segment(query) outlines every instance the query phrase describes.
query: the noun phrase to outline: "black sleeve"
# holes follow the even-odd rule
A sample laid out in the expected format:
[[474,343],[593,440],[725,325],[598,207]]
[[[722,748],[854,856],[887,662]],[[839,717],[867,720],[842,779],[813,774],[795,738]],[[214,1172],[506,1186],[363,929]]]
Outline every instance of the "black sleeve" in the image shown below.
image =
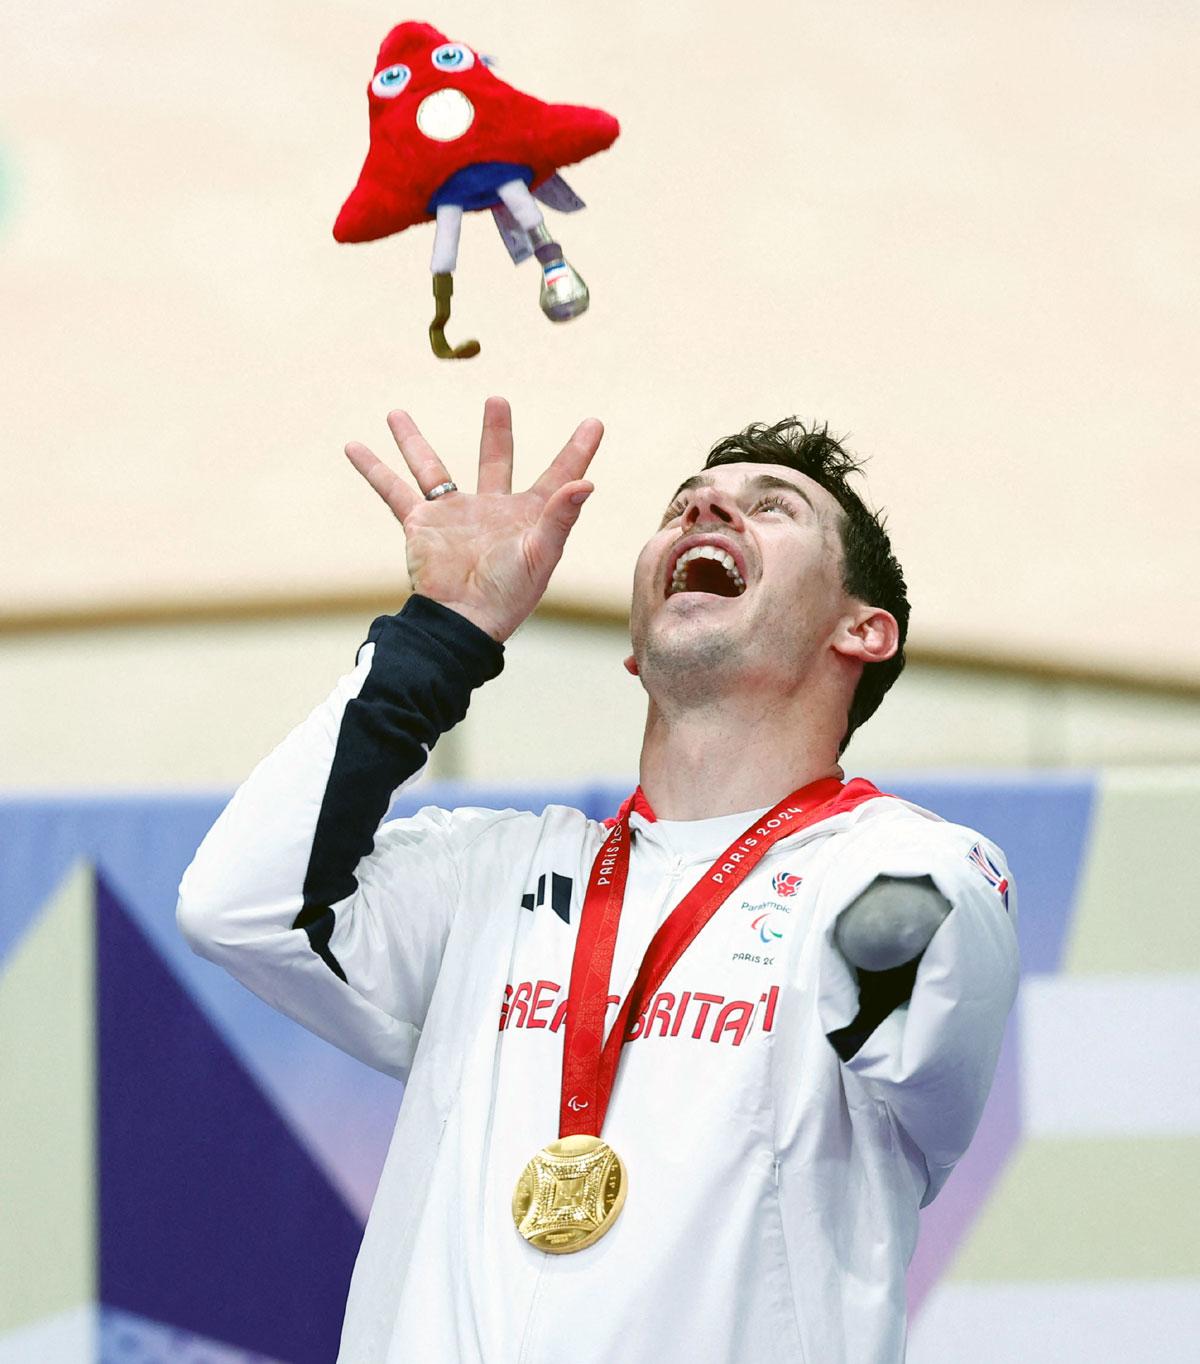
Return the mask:
[[303,904],[292,925],[306,931],[313,949],[344,980],[343,970],[328,948],[334,924],[331,907],[355,891],[354,867],[371,851],[376,830],[385,817],[395,790],[420,769],[437,738],[464,718],[472,689],[498,675],[503,667],[503,646],[461,615],[425,597],[413,595],[397,615],[379,617],[370,628],[366,642],[374,647],[370,670],[360,692],[345,707],[314,833],[303,885]]

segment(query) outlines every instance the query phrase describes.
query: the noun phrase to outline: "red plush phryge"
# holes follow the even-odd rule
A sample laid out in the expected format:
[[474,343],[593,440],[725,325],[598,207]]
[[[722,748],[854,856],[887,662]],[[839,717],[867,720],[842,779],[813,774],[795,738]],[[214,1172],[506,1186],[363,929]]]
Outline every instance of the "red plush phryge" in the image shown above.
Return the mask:
[[424,23],[406,22],[392,29],[381,46],[369,88],[370,144],[357,184],[340,211],[332,232],[340,243],[374,240],[432,219],[436,225],[432,259],[435,317],[429,328],[432,349],[440,358],[466,358],[479,352],[476,340],[452,348],[445,339],[463,212],[490,208],[514,263],[534,254],[542,267],[540,307],[552,321],[564,321],[585,312],[590,301],[587,287],[549,232],[536,200],[565,213],[585,206],[556,172],[610,146],[620,132],[616,119],[601,110],[573,105],[549,104],[512,88],[494,74],[489,59]]

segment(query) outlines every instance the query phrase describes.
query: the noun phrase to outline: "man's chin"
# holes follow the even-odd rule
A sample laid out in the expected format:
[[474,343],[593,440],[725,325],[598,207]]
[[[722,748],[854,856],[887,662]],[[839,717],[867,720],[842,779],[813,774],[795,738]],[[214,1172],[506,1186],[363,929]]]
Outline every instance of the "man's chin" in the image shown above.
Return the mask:
[[654,613],[651,629],[665,637],[706,637],[714,633],[744,628],[743,618],[747,612],[744,596],[726,597],[711,593],[691,592],[679,592],[665,599]]
[[639,654],[639,665],[643,679],[653,675],[668,681],[705,671],[736,669],[742,656],[742,647],[738,636],[706,606],[681,612],[667,610],[658,612]]

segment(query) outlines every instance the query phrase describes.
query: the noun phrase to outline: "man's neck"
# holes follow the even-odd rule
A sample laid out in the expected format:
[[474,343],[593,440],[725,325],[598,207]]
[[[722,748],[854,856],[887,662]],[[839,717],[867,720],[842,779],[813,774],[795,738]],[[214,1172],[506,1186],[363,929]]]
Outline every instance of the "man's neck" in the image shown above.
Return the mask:
[[683,710],[665,710],[651,701],[642,750],[640,772],[641,787],[658,818],[675,820],[694,820],[771,807],[794,790],[824,777],[841,776],[836,756],[838,737],[829,733],[799,696],[767,704],[747,698],[726,698],[715,704]]

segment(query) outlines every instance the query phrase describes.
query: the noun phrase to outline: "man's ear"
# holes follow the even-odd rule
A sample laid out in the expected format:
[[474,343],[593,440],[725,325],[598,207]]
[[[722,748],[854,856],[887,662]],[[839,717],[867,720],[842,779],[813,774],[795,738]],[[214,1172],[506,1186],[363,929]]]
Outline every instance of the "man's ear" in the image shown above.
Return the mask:
[[843,656],[865,664],[884,662],[894,656],[899,647],[899,626],[894,616],[882,608],[859,606],[854,613],[843,618],[835,635],[832,647]]
[[626,671],[631,675],[637,677],[639,674],[638,666],[634,655],[630,654],[624,661],[623,665]]

